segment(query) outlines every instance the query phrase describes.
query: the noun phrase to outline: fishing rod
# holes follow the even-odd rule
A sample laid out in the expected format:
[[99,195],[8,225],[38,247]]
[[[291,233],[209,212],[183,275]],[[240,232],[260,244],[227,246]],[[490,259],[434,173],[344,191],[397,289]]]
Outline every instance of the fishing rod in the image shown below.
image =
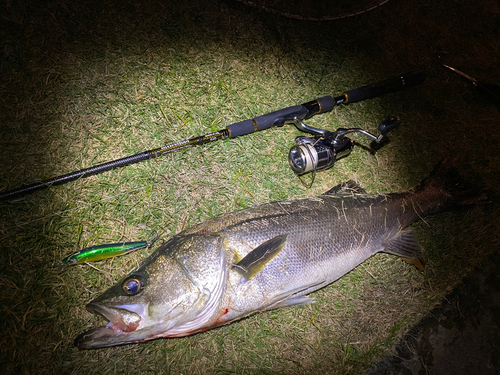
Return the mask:
[[487,100],[491,103],[496,105],[500,107],[500,86],[495,84],[488,83],[477,79],[457,69],[447,65],[442,65],[451,70],[465,78],[471,82],[475,87],[478,92]]
[[23,196],[52,186],[61,185],[81,178],[85,178],[117,168],[122,167],[158,157],[187,148],[202,145],[216,141],[245,135],[277,126],[280,127],[286,124],[294,124],[298,129],[308,133],[317,134],[322,131],[303,124],[303,120],[308,119],[317,114],[328,112],[338,105],[358,102],[376,97],[405,88],[413,87],[422,83],[426,77],[423,72],[411,72],[390,79],[347,91],[337,97],[325,96],[303,104],[285,108],[266,114],[229,125],[224,129],[204,135],[165,145],[161,147],[83,169],[42,181],[0,193],[0,200],[5,200]]

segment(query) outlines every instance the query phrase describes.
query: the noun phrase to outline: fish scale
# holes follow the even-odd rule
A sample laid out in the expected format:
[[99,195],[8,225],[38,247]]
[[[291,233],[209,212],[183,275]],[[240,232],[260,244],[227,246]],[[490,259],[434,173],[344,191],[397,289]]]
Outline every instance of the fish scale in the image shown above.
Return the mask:
[[423,253],[415,232],[407,226],[429,214],[485,201],[486,196],[482,191],[471,188],[461,180],[453,159],[444,159],[418,187],[407,192],[381,195],[368,195],[352,182],[339,185],[319,197],[270,203],[214,218],[181,232],[158,248],[151,256],[114,286],[86,306],[89,311],[101,315],[110,322],[105,326],[95,328],[83,333],[74,340],[79,349],[86,349],[141,342],[160,337],[176,337],[189,335],[232,322],[254,313],[286,306],[304,305],[314,301],[307,295],[335,281],[378,252],[386,252],[410,260],[419,267],[423,267]]

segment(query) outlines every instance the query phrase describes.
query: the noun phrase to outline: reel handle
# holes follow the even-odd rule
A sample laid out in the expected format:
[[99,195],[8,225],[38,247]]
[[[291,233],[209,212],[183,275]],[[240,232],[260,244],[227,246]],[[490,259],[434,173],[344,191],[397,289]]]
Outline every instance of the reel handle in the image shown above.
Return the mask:
[[399,117],[389,117],[379,124],[378,129],[380,132],[382,137],[378,138],[382,138],[384,137],[391,131],[400,125],[401,121],[400,121]]

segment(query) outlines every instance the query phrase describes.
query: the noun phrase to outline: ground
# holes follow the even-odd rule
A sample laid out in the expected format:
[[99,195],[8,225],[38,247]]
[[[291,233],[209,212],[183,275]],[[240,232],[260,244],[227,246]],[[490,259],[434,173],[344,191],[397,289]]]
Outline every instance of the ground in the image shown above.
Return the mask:
[[394,353],[381,361],[367,373],[371,375],[384,374],[400,375],[445,374],[481,374],[485,375],[498,374],[500,370],[500,254],[496,253],[484,261],[482,265],[465,277],[455,290],[444,298],[442,303],[430,312],[402,338],[395,348]]

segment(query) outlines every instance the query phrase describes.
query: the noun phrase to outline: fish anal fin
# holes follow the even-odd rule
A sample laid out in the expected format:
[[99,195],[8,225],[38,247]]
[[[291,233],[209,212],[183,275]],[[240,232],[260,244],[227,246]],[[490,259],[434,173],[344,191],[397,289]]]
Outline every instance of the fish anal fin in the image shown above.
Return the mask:
[[280,308],[294,306],[299,306],[311,304],[315,302],[315,300],[314,299],[307,296],[298,296],[300,297],[296,297],[283,300],[273,304],[267,307],[266,310],[270,310]]
[[243,281],[246,282],[252,279],[257,274],[282,250],[286,242],[286,235],[279,235],[263,243],[246,255],[243,259],[233,266],[233,270],[239,273],[243,277]]
[[331,195],[338,194],[336,195],[355,194],[366,194],[365,190],[355,182],[351,180],[349,180],[349,181],[341,183],[342,184],[337,185],[326,192],[322,194],[325,195]]
[[404,230],[399,232],[385,243],[384,252],[398,256],[407,262],[416,266],[421,272],[424,268],[425,262],[423,254],[423,250],[418,240],[417,233],[413,230]]
[[424,259],[410,258],[401,258],[405,261],[410,264],[415,266],[419,271],[423,271],[425,267],[425,263],[426,263]]

